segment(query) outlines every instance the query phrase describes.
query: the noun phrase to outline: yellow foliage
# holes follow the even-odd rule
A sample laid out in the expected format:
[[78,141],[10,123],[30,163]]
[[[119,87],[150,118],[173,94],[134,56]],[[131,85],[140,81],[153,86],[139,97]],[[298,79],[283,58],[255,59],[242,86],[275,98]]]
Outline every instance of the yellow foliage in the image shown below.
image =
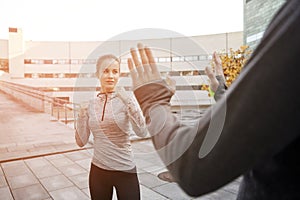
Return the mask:
[[245,46],[241,46],[238,50],[234,51],[231,47],[230,49],[230,53],[226,54],[219,54],[222,61],[222,64],[226,83],[228,87],[234,82],[240,73],[244,65],[248,59],[251,53],[250,49],[249,51],[249,46],[243,45]]
[[[243,67],[247,61],[250,56],[251,52],[251,50],[249,50],[249,46],[246,45],[242,46],[238,49],[234,51],[231,47],[229,53],[227,53],[221,52],[217,54],[220,56],[222,63],[223,70],[227,87],[229,87],[236,79],[240,73]],[[207,86],[202,86],[202,88],[200,89],[208,90]],[[211,62],[212,68],[214,68],[213,62]]]

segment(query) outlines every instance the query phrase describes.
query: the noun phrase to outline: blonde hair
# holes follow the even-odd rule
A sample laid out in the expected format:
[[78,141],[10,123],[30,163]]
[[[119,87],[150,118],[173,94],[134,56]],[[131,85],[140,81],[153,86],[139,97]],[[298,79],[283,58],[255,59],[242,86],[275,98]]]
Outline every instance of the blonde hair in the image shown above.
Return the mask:
[[97,61],[96,66],[96,75],[98,76],[100,73],[101,68],[104,61],[108,59],[111,59],[118,62],[120,66],[120,59],[114,55],[112,54],[105,54],[107,55],[100,56]]

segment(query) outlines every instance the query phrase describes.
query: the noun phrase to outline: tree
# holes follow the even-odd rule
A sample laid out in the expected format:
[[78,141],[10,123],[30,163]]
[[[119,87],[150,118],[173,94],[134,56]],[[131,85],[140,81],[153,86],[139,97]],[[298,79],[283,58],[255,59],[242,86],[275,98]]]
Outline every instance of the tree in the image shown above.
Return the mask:
[[[240,49],[234,50],[231,47],[229,53],[225,53],[223,52],[225,51],[218,53],[221,59],[225,78],[225,80],[227,87],[231,87],[230,86],[236,79],[240,73],[243,67],[249,58],[251,53],[251,50],[249,50],[249,46],[244,45],[239,48]],[[205,90],[209,91],[209,85],[202,85],[201,90]],[[213,62],[211,62],[212,68],[214,68]]]

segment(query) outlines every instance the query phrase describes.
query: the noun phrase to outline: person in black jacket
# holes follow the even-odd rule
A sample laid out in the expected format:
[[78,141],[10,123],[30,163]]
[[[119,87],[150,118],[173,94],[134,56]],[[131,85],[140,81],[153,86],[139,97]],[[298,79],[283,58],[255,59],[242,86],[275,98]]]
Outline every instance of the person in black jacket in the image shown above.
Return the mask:
[[298,152],[300,152],[300,128],[298,124],[300,120],[300,97],[298,93],[300,89],[300,70],[299,66],[300,44],[300,0],[290,0],[285,3],[275,16],[269,25],[260,43],[253,53],[237,79],[215,105],[210,108],[194,127],[182,125],[178,119],[170,111],[170,100],[174,92],[161,77],[150,49],[140,44],[138,46],[141,62],[139,60],[135,48],[131,49],[132,59],[128,58],[128,65],[131,71],[134,92],[146,119],[153,143],[159,155],[178,184],[186,193],[192,196],[200,196],[213,191],[232,181],[242,175],[244,177],[239,190],[238,199],[246,200],[261,199],[300,199],[300,165]]

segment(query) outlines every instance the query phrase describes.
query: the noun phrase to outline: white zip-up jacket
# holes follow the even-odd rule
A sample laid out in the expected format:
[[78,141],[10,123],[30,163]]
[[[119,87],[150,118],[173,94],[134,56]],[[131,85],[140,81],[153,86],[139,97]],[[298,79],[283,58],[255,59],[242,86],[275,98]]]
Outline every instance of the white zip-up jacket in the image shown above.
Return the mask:
[[87,112],[83,116],[78,115],[76,122],[76,133],[84,146],[87,143],[91,132],[94,138],[94,151],[92,161],[93,164],[103,169],[110,170],[116,170],[121,171],[133,169],[135,166],[130,139],[130,135],[134,133],[141,137],[147,136],[147,130],[144,118],[140,109],[140,108],[132,94],[130,97],[125,100],[115,93],[107,93],[109,94],[100,93],[96,98],[89,101]]

